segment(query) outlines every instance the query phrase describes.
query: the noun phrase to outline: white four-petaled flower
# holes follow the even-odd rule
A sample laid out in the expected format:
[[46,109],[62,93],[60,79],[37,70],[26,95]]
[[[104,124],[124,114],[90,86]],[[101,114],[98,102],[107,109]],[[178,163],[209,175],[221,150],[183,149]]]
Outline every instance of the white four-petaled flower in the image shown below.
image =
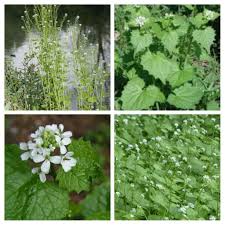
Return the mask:
[[31,159],[34,163],[38,164],[38,167],[33,168],[32,171],[33,174],[38,174],[41,182],[46,182],[46,174],[49,174],[51,168],[51,164],[61,164],[64,171],[67,172],[71,170],[75,166],[77,162],[75,158],[73,158],[73,152],[68,152],[67,147],[71,142],[72,132],[68,131],[64,132],[64,126],[61,124],[57,125],[53,123],[52,125],[40,126],[35,132],[30,135],[32,139],[26,143],[24,142],[20,143],[20,149],[24,152],[20,155],[22,160],[26,160]]

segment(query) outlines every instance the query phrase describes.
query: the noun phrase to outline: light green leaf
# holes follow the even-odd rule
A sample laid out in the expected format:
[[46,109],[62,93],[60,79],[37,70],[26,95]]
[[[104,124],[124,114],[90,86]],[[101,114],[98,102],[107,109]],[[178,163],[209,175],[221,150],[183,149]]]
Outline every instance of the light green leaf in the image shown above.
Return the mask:
[[202,90],[197,87],[192,86],[190,83],[187,83],[182,86],[174,90],[174,94],[170,94],[167,101],[172,105],[176,106],[177,108],[186,109],[195,109],[195,105],[198,104],[202,97],[204,93]]
[[168,80],[171,85],[173,88],[181,85],[188,81],[193,79],[195,74],[194,75],[194,71],[192,67],[188,67],[190,68],[186,68],[183,70],[181,70],[172,74],[171,73],[168,77]]
[[207,103],[207,110],[219,110],[219,104],[215,101],[211,101]]
[[138,77],[137,73],[136,72],[135,68],[132,68],[132,69],[128,71],[126,75],[127,75],[128,79],[131,80],[136,77]]
[[191,17],[190,20],[191,23],[198,28],[199,28],[206,23],[207,23],[207,21],[203,15],[203,13],[198,13],[195,17]]
[[69,191],[74,191],[78,193],[82,191],[88,191],[90,190],[91,180],[95,178],[98,174],[101,174],[99,163],[95,151],[89,142],[88,142],[81,139],[77,140],[73,140],[69,147],[69,151],[75,152],[74,153],[74,157],[77,161],[77,164],[68,172],[64,172],[64,171],[61,167],[57,172],[57,176],[56,178],[59,182],[59,186],[65,188]]
[[165,101],[165,98],[163,93],[155,86],[151,85],[146,88],[144,88],[145,84],[143,80],[139,78],[136,78],[132,80],[128,82],[128,83],[125,87],[123,93],[122,91],[122,95],[121,99],[123,103],[122,108],[128,110],[147,109],[155,104],[155,102],[161,102]]
[[132,30],[131,37],[131,42],[134,47],[134,53],[135,55],[139,52],[143,50],[147,47],[151,45],[152,41],[152,36],[151,34],[147,34],[141,35],[139,31],[140,30],[134,30],[133,32]]
[[108,182],[107,182],[95,187],[95,188],[80,204],[82,212],[82,213],[85,217],[89,219],[93,219],[108,220],[110,217],[110,187]]
[[213,28],[212,27],[208,27],[203,30],[195,30],[193,33],[193,40],[197,42],[201,46],[206,49],[209,54],[210,52],[210,48],[213,43],[215,39],[215,32]]
[[174,26],[181,26],[185,23],[187,23],[187,20],[185,16],[177,15],[175,15],[173,19],[173,22]]
[[179,71],[179,69],[178,64],[174,61],[167,59],[164,55],[159,53],[155,54],[153,54],[149,51],[143,55],[141,59],[141,63],[145,70],[146,70],[152,75],[156,78],[158,78],[165,84],[168,77],[168,75],[169,75],[178,71]]
[[37,176],[32,176],[31,170],[25,162],[21,161],[20,156],[20,151],[17,145],[6,145],[5,158],[5,218],[12,220],[45,220],[52,219],[50,220],[61,219],[67,215],[69,207],[69,198],[68,194],[65,190],[61,189],[51,182],[41,183]]
[[172,31],[165,33],[162,39],[162,42],[164,46],[169,52],[173,52],[175,50],[178,43],[179,38],[177,32],[175,31]]

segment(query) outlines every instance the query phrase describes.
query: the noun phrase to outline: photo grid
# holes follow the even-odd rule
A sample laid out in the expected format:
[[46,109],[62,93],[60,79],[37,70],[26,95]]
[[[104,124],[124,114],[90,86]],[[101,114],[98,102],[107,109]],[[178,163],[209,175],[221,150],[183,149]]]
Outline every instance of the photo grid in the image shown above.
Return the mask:
[[27,0],[2,0],[0,4],[1,54],[1,129],[1,191],[0,220],[2,224],[22,222],[51,224],[55,223],[114,224],[172,224],[175,219],[178,224],[224,223],[224,212],[223,133],[224,127],[223,110],[223,24],[224,4],[222,0],[179,0],[120,1],[114,0],[85,1],[36,0],[31,2]]

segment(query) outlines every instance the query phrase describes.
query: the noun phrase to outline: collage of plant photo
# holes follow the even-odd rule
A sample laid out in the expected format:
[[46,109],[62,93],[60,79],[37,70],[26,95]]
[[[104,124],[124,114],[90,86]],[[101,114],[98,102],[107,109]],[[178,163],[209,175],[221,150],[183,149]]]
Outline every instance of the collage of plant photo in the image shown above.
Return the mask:
[[222,156],[221,139],[222,103],[220,86],[221,54],[221,5],[204,3],[204,0],[198,5],[182,3],[170,4],[166,2],[162,4],[152,1],[148,4],[117,4],[113,1],[99,4],[57,3],[35,4],[0,3],[4,10],[4,63],[4,75],[0,84],[4,84],[3,109],[3,173],[2,182],[3,196],[3,221],[50,221],[92,221],[105,221],[105,224],[136,221],[208,221],[223,220],[221,186]]

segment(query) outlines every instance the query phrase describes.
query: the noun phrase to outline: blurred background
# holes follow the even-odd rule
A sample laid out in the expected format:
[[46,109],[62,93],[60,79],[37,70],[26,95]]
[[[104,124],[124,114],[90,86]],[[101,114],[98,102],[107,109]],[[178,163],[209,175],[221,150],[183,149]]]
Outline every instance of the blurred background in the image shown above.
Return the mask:
[[64,131],[72,131],[73,135],[73,138],[78,138],[82,137],[86,140],[89,140],[95,147],[98,152],[105,171],[105,175],[109,176],[110,170],[110,116],[106,115],[5,115],[5,144],[18,144],[21,142],[26,142],[29,140],[30,134],[36,130],[39,126],[43,126],[49,124],[64,124]]

